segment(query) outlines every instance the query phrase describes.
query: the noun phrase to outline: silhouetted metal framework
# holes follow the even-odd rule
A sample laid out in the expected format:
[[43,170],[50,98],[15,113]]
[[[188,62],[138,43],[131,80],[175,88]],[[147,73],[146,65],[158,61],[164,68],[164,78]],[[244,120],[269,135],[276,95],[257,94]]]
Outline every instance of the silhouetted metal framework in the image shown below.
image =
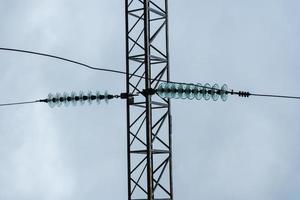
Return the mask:
[[[144,94],[137,97],[127,99],[127,130],[128,164],[128,199],[131,200],[169,200],[173,199],[172,176],[172,161],[171,128],[170,101],[161,98],[157,95],[151,95],[151,89],[156,89],[161,80],[169,80],[169,60],[168,37],[168,0],[125,0],[126,4],[126,37],[127,41],[126,45],[127,75],[127,94],[131,94],[139,92]],[[145,79],[135,77],[128,74],[136,74],[145,77]]]

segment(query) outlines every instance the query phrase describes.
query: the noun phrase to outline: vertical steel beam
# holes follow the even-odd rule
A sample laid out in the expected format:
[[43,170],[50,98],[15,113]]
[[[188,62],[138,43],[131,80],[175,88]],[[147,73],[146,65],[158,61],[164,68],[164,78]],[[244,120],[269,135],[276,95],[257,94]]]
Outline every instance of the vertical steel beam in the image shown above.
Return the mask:
[[[171,103],[169,98],[168,101],[168,112],[169,118],[168,116],[169,130],[169,141],[170,151],[169,168],[170,186],[170,199],[173,199],[173,177],[172,172],[173,174],[172,163],[172,122],[171,107]],[[170,70],[169,51],[169,13],[168,4],[168,0],[165,0],[165,4],[166,20],[166,32],[165,30],[166,37],[165,35],[166,41],[166,54],[168,59],[167,68],[167,81],[170,81]]]
[[[126,115],[127,125],[127,167],[127,172],[128,176],[130,176],[131,169],[130,166],[131,161],[130,156],[130,130],[129,126],[130,122],[130,101],[131,100],[127,99],[126,106],[126,111],[127,117]],[[129,53],[128,55],[129,48],[129,44],[130,43],[126,42],[126,92],[128,93],[130,92],[130,88],[129,83],[130,79],[129,72],[130,72],[129,67]],[[128,7],[129,3],[128,0],[125,0],[125,14],[126,12],[125,18],[125,22],[126,26],[125,27],[126,37],[127,37],[129,30],[129,26]],[[131,181],[129,177],[127,183],[129,189],[130,188],[131,188]],[[128,188],[128,200],[130,200],[131,196],[131,192]],[[127,38],[126,38],[127,40],[129,39]]]
[[[146,134],[147,140],[146,138],[147,144],[147,185],[148,199],[150,200],[154,199],[153,186],[153,161],[152,148],[153,150],[152,141],[152,115],[151,102],[152,100],[151,95],[146,94],[145,96],[146,102],[145,107],[146,105]],[[151,78],[150,47],[150,23],[149,18],[150,20],[149,5],[149,0],[144,0],[143,5],[144,3],[144,43],[145,53],[144,58],[145,64],[145,89],[146,91],[150,89],[151,89]]]
[[[167,0],[125,0],[126,38],[126,89],[128,94],[133,94],[137,93],[142,94],[134,99],[129,97],[127,100],[127,148],[128,170],[128,200],[169,200],[173,199],[172,175],[171,128],[170,101],[147,92],[157,88],[161,80],[169,81],[169,64],[168,29],[168,4]],[[132,73],[143,77],[142,79],[131,75]]]

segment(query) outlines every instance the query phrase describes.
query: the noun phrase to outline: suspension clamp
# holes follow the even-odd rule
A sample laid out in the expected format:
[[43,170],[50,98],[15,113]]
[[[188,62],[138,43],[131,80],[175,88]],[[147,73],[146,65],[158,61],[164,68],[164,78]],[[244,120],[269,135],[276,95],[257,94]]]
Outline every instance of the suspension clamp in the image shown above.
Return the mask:
[[156,94],[156,90],[152,88],[147,88],[149,89],[145,89],[140,93],[144,96],[146,96],[151,95],[151,96],[155,94]]
[[129,104],[133,104],[134,102],[134,96],[138,96],[139,95],[128,93],[121,93],[120,96],[121,99],[127,99],[129,102]]

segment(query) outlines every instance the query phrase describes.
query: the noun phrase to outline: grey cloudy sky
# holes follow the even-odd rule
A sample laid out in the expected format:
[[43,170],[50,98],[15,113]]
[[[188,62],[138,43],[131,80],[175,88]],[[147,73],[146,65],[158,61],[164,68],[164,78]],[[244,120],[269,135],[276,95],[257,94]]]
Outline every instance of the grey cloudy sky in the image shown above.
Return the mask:
[[[244,99],[232,97],[226,103],[220,102],[186,101],[172,100],[173,126],[173,134],[174,194],[176,199],[238,200],[242,199],[275,200],[284,199],[295,200],[300,198],[300,179],[299,168],[300,142],[299,102],[291,100],[254,98]],[[0,108],[0,200],[37,200],[126,199],[127,191],[125,102],[117,101],[106,105],[79,106],[72,108],[51,109],[45,104]],[[169,1],[170,19],[171,76],[173,81],[228,84],[230,88],[247,90],[253,92],[300,95],[299,85],[300,59],[300,25],[299,0],[253,0],[249,1],[227,0],[213,0],[207,1],[191,0],[179,1]],[[75,59],[96,66],[125,70],[124,1],[80,0],[0,0],[0,46],[25,49],[49,53]],[[6,52],[0,52],[0,103],[15,101],[30,100],[45,97],[51,92],[99,90],[106,90],[117,93],[125,91],[125,80],[122,76],[86,70],[71,64],[45,58]]]

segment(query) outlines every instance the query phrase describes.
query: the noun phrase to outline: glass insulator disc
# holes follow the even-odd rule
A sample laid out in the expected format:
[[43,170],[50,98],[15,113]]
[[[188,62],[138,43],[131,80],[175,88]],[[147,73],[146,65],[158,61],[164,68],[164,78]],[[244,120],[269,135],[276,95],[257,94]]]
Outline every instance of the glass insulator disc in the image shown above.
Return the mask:
[[157,94],[162,98],[166,97],[165,96],[165,87],[166,83],[161,83],[158,88],[157,90]]
[[182,92],[180,99],[181,98],[182,99],[186,99],[187,97],[187,93],[186,89],[187,85],[185,84],[181,84]]
[[60,93],[56,93],[55,97],[57,101],[56,100],[56,104],[59,108],[62,104],[63,102],[62,99],[63,101],[63,97]]
[[220,94],[222,100],[225,101],[228,99],[228,88],[227,84],[224,84],[221,89]]
[[96,100],[99,105],[101,102],[101,97],[100,99],[101,95],[100,91],[97,91],[96,94]]
[[77,103],[76,97],[78,97],[76,92],[72,91],[74,92],[71,92],[71,102],[74,107],[75,105],[76,107]]
[[210,84],[208,83],[207,82],[204,86],[203,91],[203,96],[205,100],[209,100],[211,96],[210,94],[211,88]]
[[108,98],[108,93],[109,92],[105,91],[104,96],[105,103],[108,104],[109,99]]
[[201,84],[199,83],[198,83],[195,88],[197,89],[197,94],[196,92],[195,97],[197,100],[201,100],[203,96],[203,88]]
[[90,106],[92,103],[92,96],[93,94],[90,90],[87,95],[88,97],[88,98],[87,100]]
[[189,84],[186,86],[186,90],[187,98],[191,100],[195,98],[195,96],[193,92],[195,87],[193,84]]
[[79,101],[82,106],[85,102],[84,98],[85,94],[83,91],[80,91],[79,94]]
[[65,92],[64,91],[63,96],[64,101],[63,102],[65,106],[69,106],[70,105],[70,101],[68,101],[69,94]]
[[165,92],[164,96],[167,98],[170,98],[171,94],[169,93],[171,93],[171,89],[172,85],[171,83],[166,83],[164,87],[164,94]]
[[211,96],[214,101],[217,101],[219,97],[218,93],[219,89],[219,85],[218,84],[214,84],[212,88]]
[[171,83],[170,90],[169,98],[175,98],[177,89],[177,87],[175,83]]
[[181,98],[180,97],[180,92],[179,94],[180,86],[181,84],[176,83],[174,84],[175,86],[175,94],[174,98],[177,99]]
[[56,104],[57,103],[53,102],[53,98],[55,98],[53,94],[51,93],[48,94],[48,99],[47,97],[49,107],[53,108],[53,106],[54,108]]

